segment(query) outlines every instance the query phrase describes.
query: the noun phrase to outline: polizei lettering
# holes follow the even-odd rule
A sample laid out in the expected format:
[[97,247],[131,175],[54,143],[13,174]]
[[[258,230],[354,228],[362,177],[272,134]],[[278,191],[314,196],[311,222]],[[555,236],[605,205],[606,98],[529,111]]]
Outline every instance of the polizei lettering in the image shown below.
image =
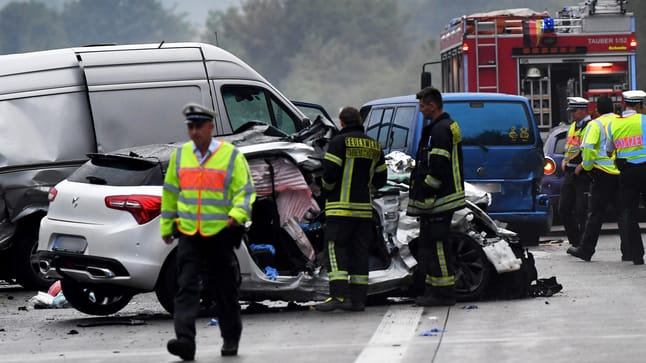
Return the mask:
[[637,136],[630,136],[618,139],[614,141],[614,144],[617,149],[623,149],[632,147],[643,146],[643,137],[644,136],[641,135]]

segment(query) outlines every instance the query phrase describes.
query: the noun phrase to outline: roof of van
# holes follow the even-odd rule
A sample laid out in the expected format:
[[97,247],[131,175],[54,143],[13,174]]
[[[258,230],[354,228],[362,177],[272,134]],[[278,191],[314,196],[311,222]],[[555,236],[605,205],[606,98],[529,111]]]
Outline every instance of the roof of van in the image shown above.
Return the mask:
[[182,48],[200,48],[204,58],[207,61],[222,61],[239,64],[244,64],[249,71],[260,77],[255,71],[244,62],[234,55],[223,49],[210,44],[194,42],[170,43],[162,43],[115,45],[100,45],[55,49],[31,52],[0,55],[0,76],[25,73],[43,70],[69,68],[77,68],[80,64],[75,54],[84,53],[86,54],[98,52],[132,50]]
[[[442,93],[442,98],[444,102],[471,100],[484,101],[498,101],[502,100],[513,101],[520,101],[527,102],[527,98],[523,96],[514,95],[499,93],[491,93],[461,92],[452,93],[448,92],[446,93]],[[387,104],[412,103],[417,103],[418,101],[415,94],[400,96],[378,99],[367,102],[361,107]]]

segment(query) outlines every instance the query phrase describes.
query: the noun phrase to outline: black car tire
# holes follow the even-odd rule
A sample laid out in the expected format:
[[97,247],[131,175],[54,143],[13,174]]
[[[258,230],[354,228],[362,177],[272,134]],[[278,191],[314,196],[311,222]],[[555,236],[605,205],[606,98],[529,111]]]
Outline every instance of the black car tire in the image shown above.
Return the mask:
[[163,265],[158,278],[155,288],[155,293],[158,300],[164,309],[172,315],[174,311],[174,299],[178,289],[177,278],[177,273],[176,254],[174,250],[169,255]]
[[482,247],[475,239],[466,234],[458,232],[451,232],[449,237],[456,262],[455,275],[455,293],[457,301],[473,301],[481,299],[488,287],[491,276],[491,272],[493,267],[486,256]]
[[133,296],[133,293],[126,291],[122,287],[105,285],[84,284],[68,279],[64,279],[60,281],[63,294],[70,305],[79,311],[91,315],[108,315],[113,314],[121,310],[129,303]]
[[12,273],[19,284],[26,289],[31,290],[46,291],[54,281],[45,279],[39,268],[39,261],[37,253],[38,247],[38,236],[40,221],[43,215],[33,215],[20,221],[18,227],[16,234],[12,237],[13,241],[11,252]]

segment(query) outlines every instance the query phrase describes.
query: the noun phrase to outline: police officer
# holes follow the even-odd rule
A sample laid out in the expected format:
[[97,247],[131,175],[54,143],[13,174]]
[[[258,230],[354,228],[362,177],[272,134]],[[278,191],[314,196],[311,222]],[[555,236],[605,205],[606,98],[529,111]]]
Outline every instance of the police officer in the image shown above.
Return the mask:
[[[169,341],[167,345],[168,351],[184,360],[193,360],[195,352],[195,321],[200,305],[200,281],[208,291],[213,292],[217,304],[219,323],[223,344],[221,350],[223,356],[237,355],[238,345],[242,329],[238,299],[238,290],[240,279],[238,262],[233,248],[239,246],[242,230],[241,225],[250,219],[252,205],[256,195],[248,164],[243,154],[230,143],[213,139],[212,134],[216,112],[197,104],[191,103],[184,107],[183,111],[191,140],[172,153],[163,185],[160,229],[163,240],[168,244],[172,242],[174,227],[179,232],[179,241],[177,249],[178,289],[174,304],[174,319],[176,338]],[[203,268],[205,272],[200,280],[200,273]]]
[[620,170],[620,184],[626,209],[625,215],[627,235],[630,244],[633,263],[638,266],[643,264],[644,247],[638,222],[638,214],[640,195],[646,194],[646,149],[644,143],[646,116],[636,112],[642,107],[646,93],[640,90],[624,91],[623,96],[625,104],[625,110],[620,118],[608,125],[608,140],[605,148],[609,156],[615,153],[615,160]]
[[559,204],[559,211],[569,242],[572,246],[578,246],[583,232],[586,220],[587,202],[586,194],[589,187],[589,178],[581,173],[583,169],[582,163],[581,145],[581,141],[584,135],[586,127],[591,118],[588,113],[588,107],[589,101],[580,97],[567,97],[568,105],[567,109],[571,114],[573,121],[568,131],[565,148],[564,158],[561,166],[565,174],[560,193]]
[[606,153],[606,143],[607,139],[606,126],[619,117],[613,111],[613,102],[608,96],[602,96],[597,99],[597,110],[601,115],[588,123],[581,145],[582,153],[582,166],[592,181],[590,187],[589,211],[580,246],[568,248],[567,253],[585,260],[590,260],[595,250],[604,217],[607,204],[612,204],[615,210],[621,242],[622,260],[628,261],[632,259],[625,228],[623,215],[625,210],[621,190],[619,186],[619,171],[610,157]]
[[421,90],[416,96],[419,101],[420,111],[425,119],[430,119],[430,125],[424,126],[416,157],[416,166],[411,175],[411,185],[407,214],[420,217],[419,261],[421,272],[425,274],[425,293],[414,300],[420,306],[450,306],[455,304],[455,259],[449,239],[449,232],[451,220],[454,211],[465,206],[463,174],[462,138],[459,126],[443,109],[442,95],[436,88],[428,87]]
[[338,135],[331,140],[323,162],[324,171],[322,181],[326,196],[325,212],[326,218],[326,229],[324,235],[327,246],[328,255],[329,297],[322,303],[316,305],[315,310],[326,312],[338,309],[354,311],[364,311],[367,294],[369,266],[369,248],[375,236],[372,218],[372,192],[386,184],[387,173],[384,155],[379,143],[366,135],[362,126],[359,111],[352,107],[345,107],[340,111],[339,118],[342,128]]

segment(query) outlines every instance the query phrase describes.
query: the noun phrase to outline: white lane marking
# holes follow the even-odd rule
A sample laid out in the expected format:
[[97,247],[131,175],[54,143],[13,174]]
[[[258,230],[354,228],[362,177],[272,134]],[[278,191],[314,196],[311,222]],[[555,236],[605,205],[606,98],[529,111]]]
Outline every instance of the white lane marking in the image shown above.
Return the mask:
[[372,363],[383,362],[394,363],[399,362],[403,359],[411,339],[414,335],[420,321],[423,310],[423,307],[413,307],[409,306],[403,307],[395,306],[391,306],[385,315],[368,344],[362,351],[354,363]]

